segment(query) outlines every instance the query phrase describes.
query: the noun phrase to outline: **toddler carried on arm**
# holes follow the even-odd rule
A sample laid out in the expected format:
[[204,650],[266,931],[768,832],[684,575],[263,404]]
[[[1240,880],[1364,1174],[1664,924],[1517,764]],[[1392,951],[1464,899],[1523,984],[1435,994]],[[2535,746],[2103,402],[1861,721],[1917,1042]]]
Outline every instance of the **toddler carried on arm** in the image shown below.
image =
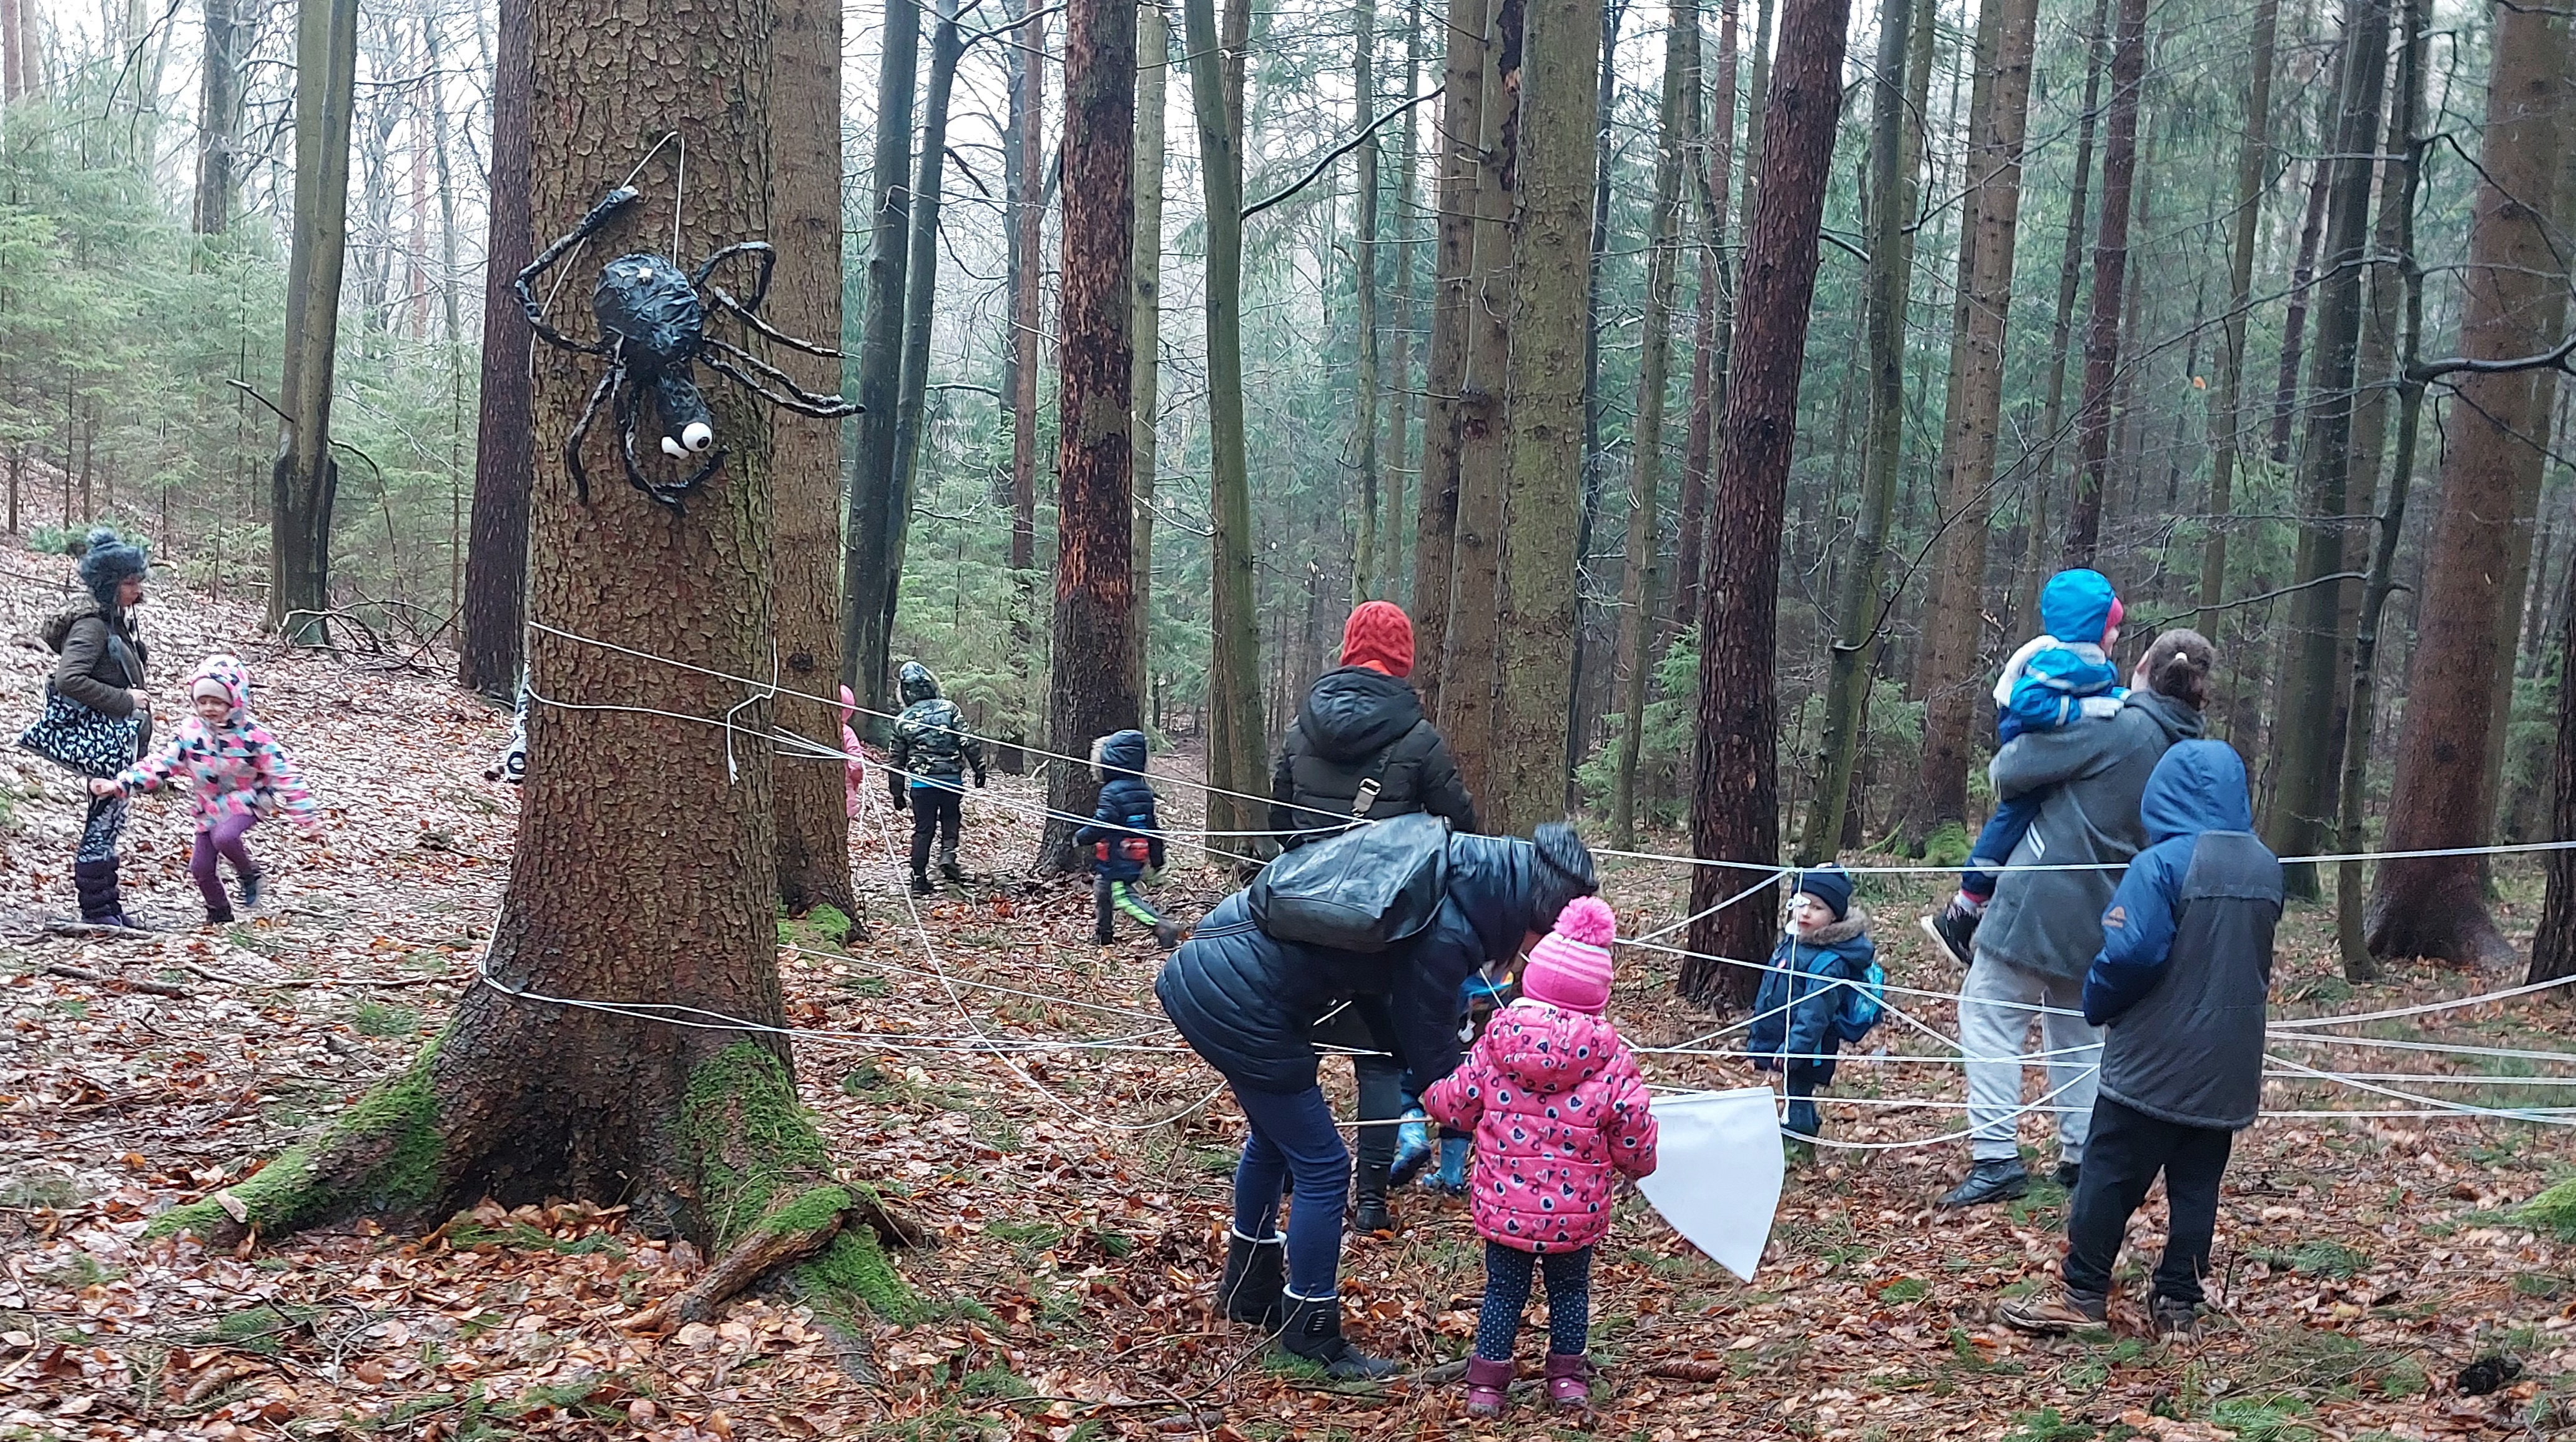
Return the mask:
[[[2007,661],[1994,691],[1999,748],[2026,731],[2053,730],[2117,714],[2125,694],[2107,652],[2117,643],[2124,607],[2106,577],[2090,568],[2058,571],[2044,586],[2039,606],[2044,633],[2027,642]],[[1995,808],[1973,844],[1956,894],[1941,912],[1921,918],[1922,928],[1962,967],[1972,963],[1974,933],[1996,888],[1996,876],[2034,823],[2049,792],[2043,789],[1997,798]]]

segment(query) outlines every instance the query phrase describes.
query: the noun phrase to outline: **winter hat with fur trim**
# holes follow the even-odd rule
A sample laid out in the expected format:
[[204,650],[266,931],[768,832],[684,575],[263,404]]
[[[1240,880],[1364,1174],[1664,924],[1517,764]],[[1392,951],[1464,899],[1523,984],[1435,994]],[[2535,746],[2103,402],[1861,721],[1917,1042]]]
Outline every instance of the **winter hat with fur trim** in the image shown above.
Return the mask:
[[1615,915],[1607,903],[1594,896],[1580,896],[1564,905],[1551,932],[1533,948],[1521,981],[1523,996],[1558,1007],[1597,1015],[1607,1006],[1612,978],[1612,945],[1616,929]]

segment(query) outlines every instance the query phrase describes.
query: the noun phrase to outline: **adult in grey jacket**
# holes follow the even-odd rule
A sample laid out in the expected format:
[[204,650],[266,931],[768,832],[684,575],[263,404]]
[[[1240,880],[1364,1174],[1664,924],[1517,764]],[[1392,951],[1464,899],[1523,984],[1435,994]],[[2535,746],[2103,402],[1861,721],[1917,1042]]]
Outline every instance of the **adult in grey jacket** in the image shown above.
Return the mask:
[[1997,1312],[2006,1324],[2037,1333],[2100,1325],[2106,1317],[2113,1266],[2130,1218],[2161,1173],[2169,1208],[2166,1247],[2154,1274],[2152,1316],[2163,1333],[2194,1328],[2210,1260],[2220,1186],[2236,1132],[2254,1123],[2259,1113],[2274,932],[2284,899],[2280,861],[2253,835],[2245,768],[2237,754],[2222,742],[2182,742],[2166,752],[2151,776],[2141,807],[2152,843],[2129,867],[2102,919],[2105,941],[2086,978],[2083,997],[2086,1020],[2109,1029],[2085,1166],[2070,1209],[2062,1292],[2016,1299]]
[[[63,696],[110,718],[136,718],[138,755],[151,747],[151,716],[143,680],[147,653],[131,613],[142,597],[148,559],[141,547],[121,540],[113,530],[102,527],[91,531],[78,570],[89,599],[49,620],[41,636],[59,655],[51,687]],[[124,796],[91,797],[72,873],[83,922],[95,925],[132,926],[122,912],[117,847],[128,814]]]
[[2139,663],[2124,707],[2110,719],[2019,736],[1995,754],[1988,775],[1999,798],[2045,793],[2038,815],[2008,865],[2072,870],[2005,870],[1979,929],[1958,1012],[1971,1126],[1972,1170],[1939,1204],[1957,1208],[2009,1199],[2026,1193],[2030,1181],[2018,1152],[2024,1042],[2034,1020],[2039,1022],[2048,1082],[2042,1097],[2058,1118],[2059,1182],[2072,1189],[2079,1177],[2095,1095],[2100,1032],[2081,1017],[2082,981],[2104,937],[2100,920],[2125,866],[2148,842],[2139,807],[2149,776],[2169,746],[2200,735],[2212,661],[2211,644],[2196,632],[2178,629],[2161,634]]

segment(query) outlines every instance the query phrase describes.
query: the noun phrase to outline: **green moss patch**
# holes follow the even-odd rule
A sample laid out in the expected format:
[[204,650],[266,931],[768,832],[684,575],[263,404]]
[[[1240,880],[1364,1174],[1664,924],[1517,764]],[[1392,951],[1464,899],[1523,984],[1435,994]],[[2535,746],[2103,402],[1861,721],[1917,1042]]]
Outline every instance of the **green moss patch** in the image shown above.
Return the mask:
[[[145,1235],[156,1238],[190,1233],[211,1238],[236,1224],[274,1235],[358,1211],[399,1214],[418,1211],[435,1201],[441,1185],[445,1146],[431,1074],[437,1043],[425,1046],[408,1069],[342,1110],[315,1140],[288,1149],[254,1176],[225,1190],[241,1211],[238,1219],[216,1196],[166,1211],[153,1221]],[[338,1160],[354,1156],[367,1159],[352,1172]]]

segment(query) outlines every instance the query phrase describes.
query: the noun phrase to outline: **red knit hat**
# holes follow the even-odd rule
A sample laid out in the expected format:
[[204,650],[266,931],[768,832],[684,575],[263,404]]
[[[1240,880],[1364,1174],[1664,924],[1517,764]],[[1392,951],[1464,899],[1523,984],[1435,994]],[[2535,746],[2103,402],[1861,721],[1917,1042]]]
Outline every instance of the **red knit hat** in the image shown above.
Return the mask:
[[1561,911],[1550,934],[1533,947],[1521,981],[1523,996],[1565,1009],[1597,1014],[1607,1006],[1612,978],[1611,944],[1615,936],[1615,916],[1608,904],[1593,896],[1580,896],[1569,902]]
[[1346,667],[1366,667],[1398,679],[1408,678],[1415,662],[1413,628],[1404,610],[1389,601],[1370,600],[1355,609],[1346,622],[1340,664]]

